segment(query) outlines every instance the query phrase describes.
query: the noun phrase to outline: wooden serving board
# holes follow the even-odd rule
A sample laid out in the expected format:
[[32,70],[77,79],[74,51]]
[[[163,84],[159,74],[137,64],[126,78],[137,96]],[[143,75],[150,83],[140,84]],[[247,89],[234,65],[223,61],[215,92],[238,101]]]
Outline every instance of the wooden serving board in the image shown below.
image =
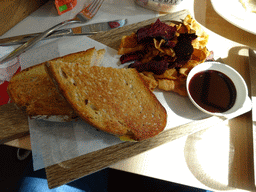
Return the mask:
[[[126,142],[78,157],[46,168],[46,172],[49,188],[54,188],[95,172],[111,165],[119,161],[141,153],[186,135],[188,135],[215,125],[224,121],[225,120],[218,117],[211,117],[206,119],[194,122],[164,131],[160,134],[152,138],[139,142]],[[12,104],[8,104],[0,107],[0,120],[1,124],[0,135],[0,142],[5,142],[29,134],[29,130],[27,117]],[[135,32],[140,28],[155,22],[157,18],[156,18],[126,26],[106,32],[99,33],[89,37],[112,48],[118,50],[122,36],[129,35],[133,32]],[[185,10],[159,17],[161,21],[167,22],[170,21],[180,21],[186,17],[189,13],[188,11]]]
[[[0,106],[0,123],[1,127],[0,132],[0,144],[16,139],[29,134],[28,119],[25,114],[20,111],[13,103]],[[148,25],[155,22],[157,18],[152,19],[119,28],[113,29],[111,31],[103,32],[97,34],[89,37],[112,48],[117,50],[120,44],[122,36],[131,34],[131,32],[136,32],[140,27]],[[179,12],[165,16],[159,17],[163,21],[180,21],[186,17],[190,13],[186,10]]]
[[[1,20],[0,25],[0,36],[2,35],[17,24],[18,23],[29,15],[50,0],[12,0],[10,1],[1,1],[0,12],[0,16]],[[57,10],[56,13],[57,15]]]
[[21,137],[29,134],[28,117],[12,103],[4,105],[3,104],[0,108],[0,144],[2,144],[9,141],[20,138]]

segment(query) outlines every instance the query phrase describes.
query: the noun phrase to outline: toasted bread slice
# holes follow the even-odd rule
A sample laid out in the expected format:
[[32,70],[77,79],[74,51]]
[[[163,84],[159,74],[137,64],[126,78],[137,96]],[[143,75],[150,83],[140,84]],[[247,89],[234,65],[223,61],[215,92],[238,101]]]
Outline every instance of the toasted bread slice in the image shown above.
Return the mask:
[[[77,117],[72,108],[66,100],[59,93],[52,81],[48,75],[45,70],[45,63],[44,63],[28,68],[15,75],[11,80],[8,86],[8,92],[11,100],[15,102],[17,106],[25,111],[29,116],[33,118],[50,119],[54,119],[58,118],[61,120],[65,120],[67,121]],[[74,63],[79,62],[83,65],[87,67],[88,66],[95,65],[101,62],[103,57],[105,53],[105,50],[96,50],[94,47],[85,51],[80,52],[67,55],[66,56],[54,59],[53,61],[65,61],[70,63]]]
[[10,97],[12,101],[14,101],[16,105],[27,113],[30,117],[42,115],[50,116],[51,115],[63,115],[74,116],[74,112],[70,106],[62,96],[58,92],[55,86],[48,75],[45,70],[44,65],[41,64],[36,66],[31,67],[24,70],[19,73],[12,78],[8,86],[8,92]]
[[67,100],[78,115],[84,120],[101,130],[109,133],[138,141],[143,140],[156,135],[162,131],[166,125],[167,114],[165,109],[150,90],[145,85],[138,72],[134,69],[119,69],[107,67],[100,67],[96,66],[90,67],[86,67],[80,64],[73,64],[60,61],[51,61],[46,64],[48,72],[63,95]]
[[[105,53],[105,49],[101,49],[97,51],[95,48],[91,48],[87,50],[75,53],[70,54],[65,56],[54,59],[51,61],[60,61],[72,63],[76,63],[78,62],[84,65],[90,66],[99,65],[101,64],[103,57]],[[44,62],[43,64],[45,64]]]

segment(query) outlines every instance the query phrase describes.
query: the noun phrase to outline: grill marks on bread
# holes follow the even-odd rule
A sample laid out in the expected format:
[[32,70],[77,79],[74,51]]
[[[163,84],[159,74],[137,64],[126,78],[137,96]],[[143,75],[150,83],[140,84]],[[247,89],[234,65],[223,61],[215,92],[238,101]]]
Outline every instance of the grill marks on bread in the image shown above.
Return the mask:
[[55,81],[61,92],[79,116],[97,128],[106,132],[119,136],[127,136],[132,139],[137,140],[142,140],[154,136],[163,130],[166,124],[166,111],[156,98],[154,94],[145,86],[138,73],[135,69],[118,69],[102,67],[85,67],[79,64],[74,64],[57,61],[56,62],[52,61],[47,63],[48,72]]

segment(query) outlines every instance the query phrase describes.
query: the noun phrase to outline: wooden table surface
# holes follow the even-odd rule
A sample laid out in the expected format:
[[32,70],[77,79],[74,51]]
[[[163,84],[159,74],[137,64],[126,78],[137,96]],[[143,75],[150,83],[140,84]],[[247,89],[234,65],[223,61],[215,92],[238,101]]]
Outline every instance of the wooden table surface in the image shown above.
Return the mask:
[[[1,20],[0,25],[0,36],[4,34],[6,32],[13,27],[22,20],[38,9],[38,8],[50,0],[12,0],[10,1],[1,1],[0,12],[0,16]],[[6,19],[1,19],[4,18]]]
[[[191,186],[217,191],[229,190],[228,191],[246,190],[255,191],[255,183],[253,153],[253,141],[251,117],[251,111],[227,122],[220,121],[217,125],[213,123],[219,119],[213,119],[207,123],[207,126],[202,128],[199,126],[187,136],[173,132],[174,137],[167,142],[158,146],[153,149],[141,151],[142,153],[117,162],[110,166],[112,168],[139,174]],[[225,20],[215,12],[210,1],[200,0],[195,0],[195,6],[194,11],[196,20],[205,27],[206,27],[210,36],[208,47],[213,50],[215,55],[222,58],[225,63],[235,68],[244,78],[250,91],[250,82],[248,61],[248,47],[256,49],[256,36],[236,27]],[[5,144],[22,148],[31,149],[29,135],[19,139],[6,142]],[[68,172],[69,162],[59,165]],[[49,174],[55,171],[52,169],[45,169]],[[49,178],[52,179],[50,174]]]

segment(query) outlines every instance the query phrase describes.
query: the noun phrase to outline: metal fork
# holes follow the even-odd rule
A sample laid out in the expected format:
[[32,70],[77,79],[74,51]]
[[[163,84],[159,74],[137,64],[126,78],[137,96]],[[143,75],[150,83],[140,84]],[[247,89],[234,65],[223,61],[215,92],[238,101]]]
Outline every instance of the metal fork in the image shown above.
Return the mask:
[[31,39],[22,45],[17,48],[8,55],[1,60],[0,63],[1,64],[8,61],[12,59],[31,48],[33,46],[40,41],[52,33],[56,30],[64,26],[72,24],[82,24],[87,22],[93,18],[96,14],[104,1],[105,0],[94,0],[90,2],[88,6],[87,6],[81,11],[72,19],[71,20],[67,20],[56,25],[47,30],[38,36]]

